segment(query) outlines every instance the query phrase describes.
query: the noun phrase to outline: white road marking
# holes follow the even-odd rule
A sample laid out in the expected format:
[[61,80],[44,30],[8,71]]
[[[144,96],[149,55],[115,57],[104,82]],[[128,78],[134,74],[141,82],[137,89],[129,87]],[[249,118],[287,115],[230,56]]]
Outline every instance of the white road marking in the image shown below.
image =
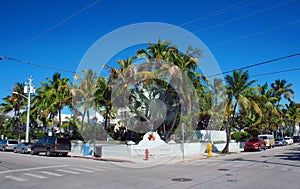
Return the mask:
[[72,171],[68,170],[58,169],[56,171],[67,173],[72,174],[79,174],[79,172]]
[[220,167],[230,166],[232,164],[230,163],[227,163],[220,165]]
[[47,177],[39,175],[28,173],[24,173],[24,175],[36,178],[42,179],[46,179]]
[[56,173],[46,171],[42,171],[39,173],[47,174],[53,176],[57,176],[57,177],[61,176],[65,176],[64,175]]
[[242,164],[235,164],[232,166],[231,167],[237,168],[243,166]]
[[207,163],[202,162],[200,163],[196,163],[191,165],[202,166],[200,165],[205,165]]
[[84,169],[76,168],[69,168],[72,170],[81,172],[90,173],[95,172],[93,171]]
[[19,172],[23,172],[36,170],[43,169],[58,168],[66,167],[69,165],[60,165],[56,166],[45,166],[41,167],[29,168],[21,169],[11,170],[1,171],[0,174],[12,173]]
[[104,169],[100,168],[95,168],[87,167],[84,169],[87,169],[97,171],[106,171]]
[[219,163],[210,163],[204,166],[210,167],[209,166],[219,165]]
[[21,182],[28,181],[25,179],[21,178],[10,175],[6,176],[5,177],[9,179],[10,179]]

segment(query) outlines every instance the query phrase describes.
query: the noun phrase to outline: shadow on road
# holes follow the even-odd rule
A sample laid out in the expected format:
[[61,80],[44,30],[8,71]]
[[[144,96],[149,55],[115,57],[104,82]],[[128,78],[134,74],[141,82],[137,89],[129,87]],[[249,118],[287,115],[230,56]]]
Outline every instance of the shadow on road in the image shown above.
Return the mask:
[[282,160],[291,161],[296,161],[300,162],[300,146],[297,147],[292,149],[287,149],[287,151],[281,154],[275,155],[263,155],[260,157],[268,158],[270,159],[264,160],[257,160],[251,159],[237,158],[230,161],[241,161],[257,163],[271,164],[276,165],[280,165],[287,166],[296,167],[300,168],[300,165],[292,164],[293,163],[275,162],[271,162],[272,158],[277,158]]

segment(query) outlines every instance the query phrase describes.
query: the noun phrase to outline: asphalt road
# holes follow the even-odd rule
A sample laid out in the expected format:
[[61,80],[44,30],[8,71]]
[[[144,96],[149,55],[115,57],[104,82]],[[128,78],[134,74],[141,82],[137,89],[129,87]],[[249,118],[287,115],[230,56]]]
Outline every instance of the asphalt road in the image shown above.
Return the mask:
[[215,189],[222,188],[229,189],[241,188],[246,189],[250,188],[267,189],[287,188],[296,189],[300,189],[300,144],[290,146],[280,147],[260,152],[247,152],[184,162],[171,163],[151,166],[151,162],[147,162],[147,167],[143,166],[142,163],[118,162],[97,161],[88,159],[84,159],[65,157],[57,157],[35,156],[23,154],[16,154],[9,152],[0,152],[0,189],[6,189],[10,188],[17,189],[31,189],[40,188],[44,189],[63,188],[81,189],[90,188],[94,189],[103,188],[107,189],[148,188],[208,188]]

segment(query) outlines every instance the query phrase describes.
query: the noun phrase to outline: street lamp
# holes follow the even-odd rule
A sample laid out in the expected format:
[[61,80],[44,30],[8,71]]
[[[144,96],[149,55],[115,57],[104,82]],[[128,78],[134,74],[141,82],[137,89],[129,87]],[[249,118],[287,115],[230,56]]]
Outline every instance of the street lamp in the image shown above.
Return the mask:
[[27,108],[27,118],[26,127],[25,138],[25,142],[29,142],[29,131],[30,115],[30,108],[31,104],[30,95],[32,91],[33,93],[32,79],[30,76],[28,86],[25,86],[24,89],[24,93],[28,92],[28,97],[27,97],[24,95],[14,91],[11,93],[19,95],[25,98],[25,100],[26,98],[28,103]]

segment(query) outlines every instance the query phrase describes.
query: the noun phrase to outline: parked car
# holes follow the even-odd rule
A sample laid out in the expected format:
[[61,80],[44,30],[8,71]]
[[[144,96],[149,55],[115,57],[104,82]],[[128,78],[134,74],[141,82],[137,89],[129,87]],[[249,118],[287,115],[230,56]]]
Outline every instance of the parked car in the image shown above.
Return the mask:
[[275,146],[283,146],[287,145],[287,143],[284,138],[276,138],[275,141]]
[[0,145],[0,149],[3,151],[13,151],[15,146],[18,145],[18,140],[12,139],[3,139],[5,140],[1,140]]
[[266,150],[266,145],[265,141],[262,138],[256,137],[252,138],[251,138],[245,143],[244,147],[244,151],[252,151],[256,150],[261,151],[262,149]]
[[29,153],[31,152],[31,148],[33,144],[33,143],[28,142],[24,142],[22,143],[21,143],[15,146],[14,148],[14,152],[17,153],[21,153],[26,154],[24,153]]
[[45,152],[47,156],[58,155],[60,155],[67,156],[68,152],[71,152],[71,143],[69,138],[53,137],[45,137],[40,139],[35,143],[34,143],[32,147],[31,152],[32,155],[36,155],[42,152]]
[[293,136],[293,142],[295,143],[300,142],[300,136]]
[[287,143],[288,145],[292,145],[293,143],[293,139],[290,137],[284,137],[284,139]]
[[273,135],[265,134],[261,134],[263,135],[258,135],[258,137],[263,138],[264,142],[265,141],[267,149],[268,148],[274,148],[275,144],[275,140]]

